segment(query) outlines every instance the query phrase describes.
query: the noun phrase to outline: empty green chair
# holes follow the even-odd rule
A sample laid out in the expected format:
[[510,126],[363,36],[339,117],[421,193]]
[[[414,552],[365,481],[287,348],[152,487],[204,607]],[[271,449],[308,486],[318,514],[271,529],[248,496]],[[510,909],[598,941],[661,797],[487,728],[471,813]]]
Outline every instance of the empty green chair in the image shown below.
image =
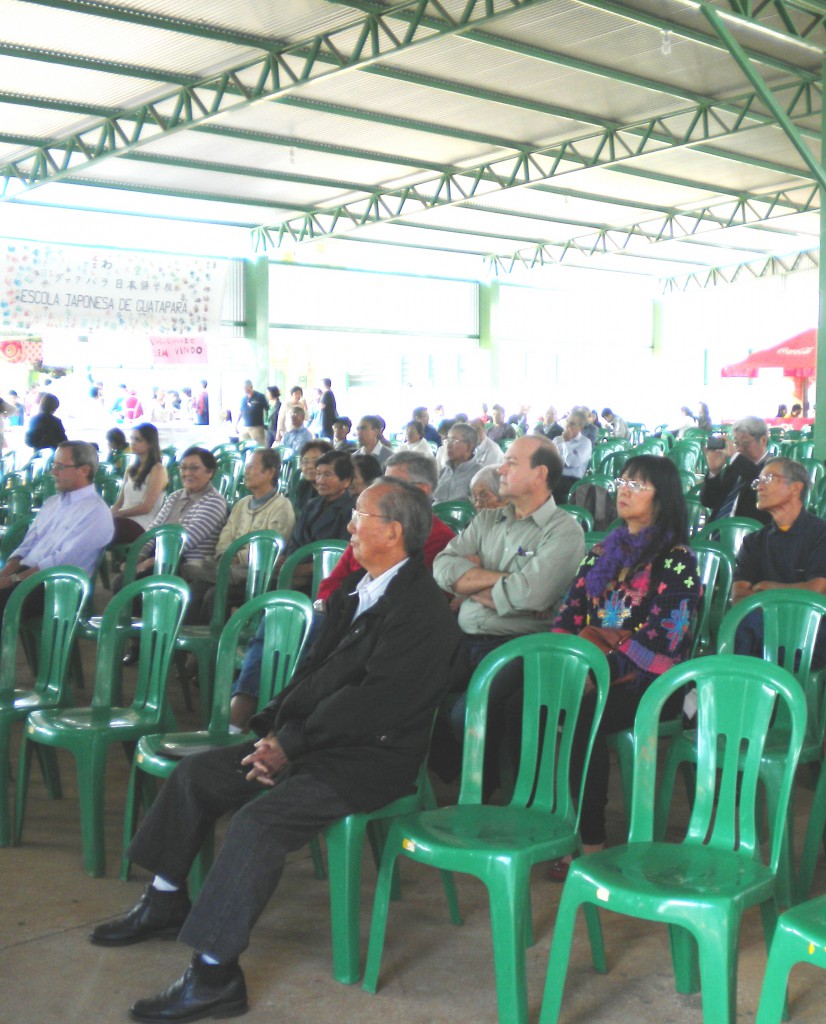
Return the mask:
[[460,500],[436,502],[433,506],[433,513],[436,517],[449,526],[457,533],[461,533],[476,515],[476,509],[472,502]]
[[29,513],[26,517],[18,518],[14,523],[4,526],[0,535],[0,567],[4,566],[13,552],[20,545],[34,520],[36,513]]
[[781,1020],[789,1020],[786,1010],[788,976],[795,964],[808,963],[826,970],[826,896],[822,896],[788,910],[780,916],[773,937],[765,973],[760,1001],[755,1024],[780,1024]]
[[[531,635],[509,641],[484,658],[475,671],[468,690],[461,786],[457,805],[392,819],[384,848],[377,886],[364,982],[366,991],[376,991],[394,870],[398,856],[444,870],[464,872],[479,878],[488,888],[500,1024],[527,1024],[525,941],[532,933],[530,913],[530,872],[533,865],[582,851],[578,830],[578,815],[570,789],[569,770],[574,729],[588,680],[593,679],[597,688],[597,702],[587,750],[586,766],[607,695],[609,672],[606,657],[592,644],[577,637],[551,633]],[[511,801],[505,806],[482,804],[482,785],[489,688],[498,672],[515,660],[521,660],[524,677],[522,732],[518,773]]]
[[695,536],[690,539],[690,546],[697,558],[698,567],[704,589],[703,600],[695,627],[692,655],[697,656],[715,652],[719,627],[728,609],[735,565],[735,558],[717,542],[702,540]]
[[[745,618],[755,612],[762,615],[763,645],[762,662],[783,666],[795,677],[806,702],[808,714],[800,764],[821,765],[824,728],[824,672],[812,672],[811,665],[818,631],[826,615],[826,597],[807,591],[782,588],[762,592],[740,602],[726,614],[719,631],[717,647],[720,654],[733,654],[738,629]],[[782,705],[772,723],[759,764],[759,776],[765,791],[767,812],[770,822],[780,810],[781,785],[791,724]],[[669,749],[664,767],[658,818],[664,824],[675,773],[678,765],[696,760],[696,735],[693,730],[688,730],[675,737]],[[784,906],[796,902],[794,864],[792,798],[788,802],[788,827],[784,830],[778,871],[778,898]]]
[[[67,681],[69,660],[82,608],[91,590],[89,579],[81,569],[67,565],[35,572],[16,586],[8,601],[2,619],[2,632],[0,636],[0,847],[8,846],[11,841],[11,832],[8,795],[10,781],[9,764],[11,731],[14,723],[25,720],[33,710],[62,707],[71,704],[71,693]],[[43,587],[43,611],[40,621],[39,635],[34,639],[39,648],[35,678],[32,688],[16,688],[16,658],[18,637],[23,603],[29,595],[39,587]],[[56,797],[60,791],[55,759],[47,755],[42,762],[47,784]]]
[[[234,613],[221,631],[216,653],[213,698],[207,730],[185,733],[151,733],[140,737],[133,757],[126,806],[121,876],[125,881],[129,876],[130,863],[125,852],[134,833],[140,804],[138,788],[141,774],[162,779],[167,778],[186,751],[237,744],[249,740],[249,734],[229,733],[231,692],[236,673],[236,651],[244,636],[263,619],[263,643],[258,708],[263,708],[289,682],[305,641],[312,618],[312,604],[306,596],[292,592],[270,592],[252,598]],[[199,858],[193,890],[197,890],[210,863],[212,843],[210,838],[206,850]],[[180,756],[172,756],[173,748]]]
[[762,529],[762,523],[749,517],[728,517],[708,522],[693,536],[700,540],[709,540],[716,541],[736,559],[744,538],[750,533]]
[[[103,614],[91,707],[35,711],[28,718],[21,747],[17,781],[15,839],[19,843],[22,833],[32,752],[35,744],[66,749],[74,756],[77,765],[84,871],[94,877],[102,875],[105,869],[103,814],[107,754],[110,744],[122,742],[130,758],[135,742],[143,735],[174,726],[174,719],[165,701],[166,682],[176,636],[182,622],[188,598],[188,586],[178,578],[159,576],[135,582],[113,597]],[[130,707],[119,706],[119,662],[122,650],[118,627],[136,597],[142,600],[138,674],[134,698]]]
[[575,518],[580,524],[586,534],[592,531],[594,526],[593,517],[589,511],[583,507],[569,504],[562,504],[557,507],[562,509]]
[[[755,674],[753,658],[713,655],[673,667],[652,683],[641,699],[635,722],[632,817],[628,843],[575,859],[570,866],[557,914],[539,1024],[557,1024],[578,909],[582,906],[591,924],[600,909],[669,926],[677,992],[690,993],[702,986],[703,1017],[708,1024],[735,1024],[737,957],[742,912],[753,906],[760,906],[767,941],[772,936],[777,918],[775,888],[788,800],[805,731],[806,701],[793,675],[769,663]],[[660,714],[668,698],[691,684],[697,688],[698,742],[697,790],[685,836],[680,844],[654,841],[655,793]],[[762,861],[756,808],[759,765],[773,715],[781,709],[790,723],[777,815],[772,824],[767,862]],[[590,931],[593,964],[601,973],[607,971],[599,917]],[[657,1016],[669,1016],[665,1006]]]
[[694,536],[703,526],[708,515],[708,510],[697,497],[690,496],[687,491],[685,500],[687,515],[689,536]]
[[277,585],[277,590],[290,590],[293,585],[293,575],[297,566],[312,559],[312,579],[310,597],[315,600],[320,582],[332,572],[348,545],[348,541],[338,540],[324,540],[312,542],[299,548],[285,560],[279,573]]
[[184,625],[179,632],[175,648],[181,652],[193,653],[197,657],[201,718],[205,725],[209,719],[212,706],[212,686],[219,642],[227,617],[231,567],[236,554],[244,548],[248,549],[247,573],[244,600],[248,601],[262,594],[269,588],[276,561],[283,551],[284,540],[277,532],[269,530],[256,530],[241,536],[231,543],[221,556],[218,563],[211,621],[206,625]]

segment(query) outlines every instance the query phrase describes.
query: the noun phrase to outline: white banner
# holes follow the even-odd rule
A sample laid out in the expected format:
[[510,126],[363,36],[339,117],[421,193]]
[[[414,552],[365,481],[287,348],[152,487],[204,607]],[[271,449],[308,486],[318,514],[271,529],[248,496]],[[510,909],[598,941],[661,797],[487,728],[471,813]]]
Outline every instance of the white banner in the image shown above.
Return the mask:
[[217,330],[220,321],[226,261],[193,257],[56,246],[33,243],[10,243],[0,248],[0,325],[39,332],[49,328],[81,330],[103,329],[107,330],[199,335]]

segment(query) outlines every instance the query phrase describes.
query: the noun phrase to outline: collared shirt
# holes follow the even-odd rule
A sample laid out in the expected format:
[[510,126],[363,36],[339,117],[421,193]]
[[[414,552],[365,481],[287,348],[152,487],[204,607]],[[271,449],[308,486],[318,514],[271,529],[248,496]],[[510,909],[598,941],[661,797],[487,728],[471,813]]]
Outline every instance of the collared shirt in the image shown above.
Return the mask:
[[763,581],[771,581],[781,583],[804,583],[816,578],[826,578],[826,522],[802,509],[788,530],[780,530],[774,522],[746,536],[738,554],[734,576],[735,581],[744,581],[753,584]]
[[382,596],[393,579],[409,559],[405,558],[376,578],[372,577],[369,573],[360,579],[353,593],[358,595],[359,602],[355,613],[353,617],[353,621],[376,604]]
[[178,523],[184,526],[187,532],[187,541],[183,549],[181,562],[197,561],[213,557],[217,541],[228,515],[228,507],[226,501],[210,483],[202,491],[189,496],[184,489],[177,490],[166,499],[152,525],[155,526]]
[[471,482],[476,473],[482,468],[475,458],[453,467],[448,464],[442,471],[436,488],[433,495],[434,503],[449,500],[470,500],[470,494]]
[[512,504],[502,509],[481,510],[462,533],[453,539],[434,561],[433,572],[437,583],[444,589],[452,591],[455,583],[467,572],[477,566],[470,556],[479,557],[482,568],[508,573],[492,587],[493,610],[470,598],[462,602],[459,612],[459,625],[468,634],[521,635],[547,629],[547,619],[555,613],[574,576],[585,553],[584,534],[578,523],[550,498],[530,515],[517,520]]
[[360,447],[354,454],[359,455],[371,455],[378,460],[382,468],[387,461],[393,454],[393,449],[386,445],[384,445],[379,440],[371,450],[364,446]]
[[497,466],[502,464],[505,458],[503,450],[492,440],[486,436],[476,448],[474,456],[480,467]]
[[306,427],[302,426],[301,428],[291,430],[286,432],[281,439],[280,443],[290,448],[297,454],[304,444],[314,439],[312,434]]
[[563,440],[562,434],[552,439],[558,450],[563,462],[563,475],[580,479],[586,474],[592,451],[591,441],[582,432],[574,438],[568,441]]
[[45,502],[22,542],[10,557],[20,559],[22,564],[43,569],[64,565],[73,565],[83,569],[92,579],[104,549],[110,542],[114,533],[114,524],[110,510],[91,484],[83,488],[54,495]]

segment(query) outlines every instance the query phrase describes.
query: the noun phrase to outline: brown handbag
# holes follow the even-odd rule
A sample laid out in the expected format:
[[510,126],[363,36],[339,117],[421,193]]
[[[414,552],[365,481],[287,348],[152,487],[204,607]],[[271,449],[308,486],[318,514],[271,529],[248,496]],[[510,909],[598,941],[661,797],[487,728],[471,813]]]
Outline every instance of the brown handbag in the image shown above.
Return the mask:
[[[620,645],[632,635],[632,631],[616,628],[595,626],[589,624],[582,629],[578,635],[582,638],[590,641],[606,655],[616,651]],[[615,678],[611,678],[610,685],[630,682],[636,678],[636,672],[633,670]]]

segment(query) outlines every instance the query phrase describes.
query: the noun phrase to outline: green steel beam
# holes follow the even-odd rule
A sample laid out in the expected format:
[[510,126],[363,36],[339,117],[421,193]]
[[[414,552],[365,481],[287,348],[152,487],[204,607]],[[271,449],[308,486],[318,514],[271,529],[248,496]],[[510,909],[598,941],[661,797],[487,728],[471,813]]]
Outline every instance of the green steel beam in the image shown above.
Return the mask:
[[811,249],[784,257],[773,256],[756,261],[751,261],[736,265],[710,268],[678,277],[672,276],[661,280],[663,293],[682,292],[695,288],[704,289],[720,285],[731,284],[743,279],[747,280],[786,275],[803,270],[817,268],[819,264],[819,249]]
[[643,240],[653,244],[661,242],[692,238],[700,235],[704,241],[709,237],[703,229],[722,230],[732,227],[758,225],[767,221],[797,213],[813,212],[820,209],[819,189],[816,185],[784,189],[758,196],[742,197],[733,201],[716,201],[696,210],[670,210],[660,219],[651,219],[613,228],[603,227],[594,232],[559,243],[542,243],[514,253],[510,258],[514,265],[528,266],[543,265],[543,259],[553,262],[560,262],[554,256],[552,250],[561,246],[566,250],[570,248],[585,254],[626,251],[636,241]]
[[702,12],[729,51],[735,62],[770,111],[801,158],[808,167],[821,188],[826,188],[826,172],[820,160],[813,155],[784,109],[725,24],[718,11],[706,0],[701,5]]
[[433,178],[403,188],[389,189],[378,187],[369,190],[366,197],[314,211],[311,215],[293,219],[271,227],[263,225],[254,238],[255,245],[279,245],[285,240],[298,243],[331,235],[351,232],[373,224],[392,221],[438,207],[458,204],[510,188],[540,183],[575,169],[616,166],[657,151],[687,147],[742,131],[751,106],[750,101],[736,114],[719,109],[715,103],[710,103],[629,125],[615,125],[601,132],[546,147],[526,148],[522,153],[443,173]]
[[183,86],[194,85],[198,80],[197,76],[180,74],[173,71],[115,61],[52,50],[0,42],[0,56],[4,56],[75,68],[99,71],[104,73],[161,82]]
[[[382,15],[369,14],[333,32],[321,33],[306,42],[268,49],[260,56],[132,109],[83,131],[76,132],[42,146],[0,168],[0,199],[8,199],[12,182],[25,189],[62,178],[110,156],[134,150],[163,135],[167,135],[259,101],[276,99],[297,87],[358,68],[362,69],[439,37],[455,35],[476,24],[487,23],[512,11],[549,2],[549,0],[468,0],[458,18],[448,14],[438,0],[412,0],[389,8]],[[399,10],[414,13],[414,18],[400,33],[396,23]],[[420,25],[424,16],[438,19],[440,28]],[[68,4],[71,9],[86,6],[100,14],[99,5]]]

